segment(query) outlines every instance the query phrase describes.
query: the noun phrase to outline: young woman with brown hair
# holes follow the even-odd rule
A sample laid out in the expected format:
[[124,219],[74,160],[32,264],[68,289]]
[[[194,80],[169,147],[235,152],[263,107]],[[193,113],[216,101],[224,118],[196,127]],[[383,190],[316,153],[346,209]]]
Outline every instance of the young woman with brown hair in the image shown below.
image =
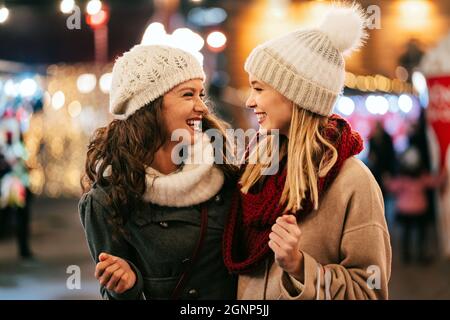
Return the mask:
[[[226,271],[222,258],[221,243],[225,218],[229,210],[229,199],[234,186],[233,179],[236,168],[228,164],[215,165],[211,140],[203,131],[213,129],[223,134],[225,145],[224,124],[209,112],[204,100],[204,73],[198,61],[190,54],[179,49],[163,46],[152,45],[135,47],[117,60],[114,66],[110,102],[111,112],[119,118],[95,132],[88,148],[85,175],[82,180],[84,194],[78,206],[91,253],[97,264],[95,274],[101,285],[101,293],[106,299],[234,299],[236,291],[236,279]],[[188,142],[183,152],[177,149],[178,141],[172,141],[172,133],[181,129]],[[174,160],[174,154],[181,155],[181,164]]]

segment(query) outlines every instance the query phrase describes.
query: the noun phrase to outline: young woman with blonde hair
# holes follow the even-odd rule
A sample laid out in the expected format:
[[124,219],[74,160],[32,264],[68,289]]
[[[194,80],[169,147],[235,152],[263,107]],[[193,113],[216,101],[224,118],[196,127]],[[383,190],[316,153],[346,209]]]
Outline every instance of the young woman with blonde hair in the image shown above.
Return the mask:
[[252,51],[245,64],[252,90],[246,104],[254,111],[263,130],[278,129],[281,136],[279,152],[279,171],[273,175],[261,175],[264,164],[246,164],[238,186],[240,190],[235,194],[229,219],[225,229],[224,246],[225,263],[230,271],[239,274],[238,299],[388,299],[388,283],[390,276],[391,253],[390,240],[385,220],[382,195],[379,186],[366,166],[355,157],[364,148],[361,138],[342,117],[332,113],[332,109],[343,87],[345,72],[344,55],[361,46],[366,37],[364,13],[357,5],[335,7],[329,12],[321,26],[315,29],[299,30],[260,45]]

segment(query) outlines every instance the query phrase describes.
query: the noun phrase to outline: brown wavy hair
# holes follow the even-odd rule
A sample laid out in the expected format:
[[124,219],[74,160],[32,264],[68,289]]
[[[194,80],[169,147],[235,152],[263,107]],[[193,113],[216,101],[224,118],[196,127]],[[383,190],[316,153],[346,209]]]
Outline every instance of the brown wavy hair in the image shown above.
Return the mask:
[[[104,187],[108,187],[108,193],[112,217],[108,217],[116,237],[119,234],[127,236],[124,226],[135,210],[141,210],[144,204],[142,198],[146,189],[145,178],[145,165],[152,162],[156,151],[161,147],[170,135],[161,124],[162,120],[163,96],[136,111],[126,119],[115,119],[106,126],[98,128],[94,133],[89,142],[84,172],[81,178],[81,186],[84,194],[91,189],[94,182]],[[223,136],[223,145],[222,154],[225,164],[215,165],[223,171],[226,177],[235,178],[238,170],[235,165],[227,163],[225,156],[228,143],[225,132],[229,125],[210,112],[202,117],[202,130],[217,129]]]

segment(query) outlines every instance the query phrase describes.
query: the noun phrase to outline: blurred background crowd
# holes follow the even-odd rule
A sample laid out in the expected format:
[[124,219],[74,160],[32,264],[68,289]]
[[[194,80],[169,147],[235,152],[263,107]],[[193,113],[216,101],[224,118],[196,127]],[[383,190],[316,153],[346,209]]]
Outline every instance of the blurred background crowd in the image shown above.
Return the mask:
[[[0,299],[99,299],[98,286],[93,275],[94,265],[89,255],[77,212],[77,202],[81,194],[79,181],[83,168],[88,140],[93,131],[111,120],[108,110],[111,69],[116,58],[136,44],[169,43],[194,53],[203,62],[207,75],[208,95],[217,114],[237,128],[258,128],[253,112],[243,107],[249,91],[248,79],[243,67],[246,56],[258,43],[300,27],[316,25],[333,1],[299,0],[134,0],[130,1],[108,0],[0,0]],[[368,166],[379,183],[384,196],[386,216],[391,233],[394,257],[391,285],[391,299],[450,299],[450,193],[448,171],[450,165],[450,2],[445,0],[357,0],[368,12],[370,19],[370,39],[365,47],[346,61],[347,69],[344,92],[335,105],[335,112],[345,117],[364,138],[365,149],[359,156]],[[69,289],[67,285],[68,266],[78,266],[81,273],[81,288]]]

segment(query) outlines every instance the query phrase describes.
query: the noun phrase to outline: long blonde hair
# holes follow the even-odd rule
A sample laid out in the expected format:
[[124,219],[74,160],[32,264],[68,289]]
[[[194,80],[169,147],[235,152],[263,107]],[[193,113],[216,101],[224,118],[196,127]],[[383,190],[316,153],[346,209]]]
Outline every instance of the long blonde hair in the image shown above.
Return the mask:
[[[324,137],[325,130],[329,128],[328,123],[328,117],[319,115],[311,112],[293,104],[293,111],[288,135],[288,139],[282,140],[279,147],[279,159],[282,160],[287,154],[287,174],[285,183],[280,201],[280,205],[285,206],[285,212],[290,212],[294,213],[302,208],[301,204],[303,199],[305,199],[308,193],[314,209],[318,208],[319,199],[318,184],[318,179],[325,176],[337,161],[338,153],[333,144]],[[247,166],[240,180],[242,193],[247,193],[256,183],[265,181],[261,174],[262,170],[267,166],[267,158],[272,159],[273,155],[271,151],[273,146],[273,137],[268,136],[267,138],[261,141],[249,157],[249,159],[254,159],[256,153],[260,154],[261,149],[268,150],[267,156],[262,158],[256,163],[251,162]]]

